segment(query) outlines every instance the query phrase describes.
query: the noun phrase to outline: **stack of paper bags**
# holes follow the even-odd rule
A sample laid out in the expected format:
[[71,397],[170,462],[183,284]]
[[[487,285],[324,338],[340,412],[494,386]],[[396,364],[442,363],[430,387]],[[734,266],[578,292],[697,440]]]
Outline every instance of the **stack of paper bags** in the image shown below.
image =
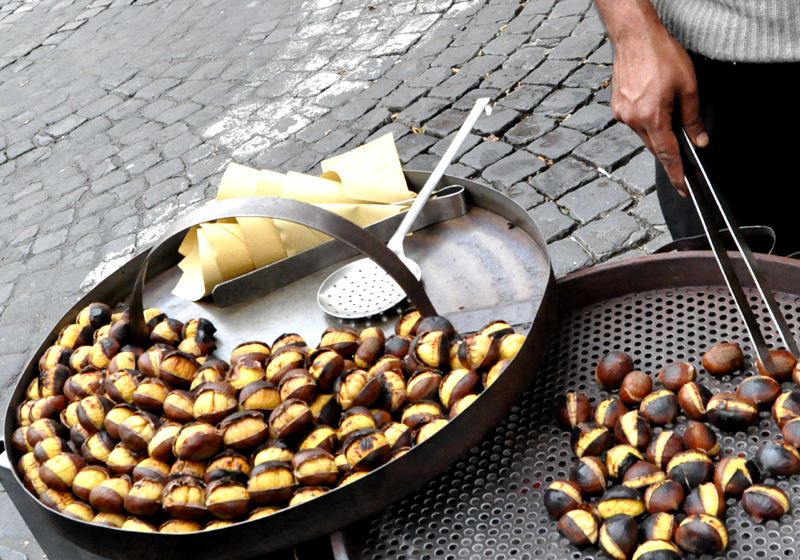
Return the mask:
[[[250,196],[269,196],[289,198],[313,204],[337,214],[363,227],[391,216],[407,208],[416,194],[407,188],[392,135],[387,135],[344,154],[322,161],[323,172],[321,178],[294,172],[283,174],[266,170],[258,170],[232,163],[227,168],[220,183],[217,200]],[[216,285],[293,255],[326,241],[329,237],[309,228],[285,221],[261,218],[232,218],[198,225],[187,234],[179,250],[184,257],[179,266],[183,273],[172,294],[195,302],[210,294]]]

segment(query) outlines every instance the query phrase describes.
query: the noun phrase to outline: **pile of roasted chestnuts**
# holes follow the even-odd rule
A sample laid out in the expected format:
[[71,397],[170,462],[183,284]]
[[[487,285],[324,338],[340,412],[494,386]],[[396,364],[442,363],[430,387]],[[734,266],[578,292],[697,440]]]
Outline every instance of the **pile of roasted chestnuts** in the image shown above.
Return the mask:
[[13,444],[22,455],[17,464],[20,477],[41,502],[67,516],[92,523],[136,531],[187,532],[221,528],[242,520],[256,519],[309,500],[354,481],[429,438],[473,402],[501,374],[526,338],[502,321],[493,322],[477,333],[462,337],[444,317],[422,317],[417,310],[405,311],[395,326],[395,334],[387,338],[380,328],[331,327],[323,332],[317,348],[311,348],[299,334],[282,334],[270,345],[260,340],[238,344],[227,361],[214,355],[216,328],[205,318],[183,323],[153,308],[144,311],[150,334],[149,348],[132,346],[128,313],[115,313],[105,304],[93,303],[80,312],[75,323],[63,328],[56,343],[39,358],[40,375],[27,387],[27,399],[18,408]]
[[[735,392],[713,393],[698,381],[698,370],[688,362],[669,363],[655,376],[660,388],[647,373],[636,370],[631,356],[619,351],[604,355],[596,366],[595,379],[611,395],[592,406],[586,394],[569,391],[556,408],[556,421],[572,431],[571,442],[577,461],[571,468],[570,479],[553,481],[544,492],[544,506],[558,520],[557,529],[572,543],[580,547],[597,545],[616,560],[666,560],[680,558],[682,552],[699,555],[720,553],[728,546],[728,535],[723,519],[728,499],[741,499],[742,508],[757,522],[779,518],[790,511],[790,499],[779,486],[761,481],[800,473],[800,391],[783,391],[780,383],[792,379],[800,385],[800,367],[788,351],[771,351],[771,372],[757,362],[758,374],[742,379]],[[759,420],[759,411],[771,409],[771,415],[782,430],[783,440],[763,442],[753,461],[738,453],[715,461],[721,453],[716,430],[732,433],[746,430]],[[734,374],[744,368],[745,356],[737,343],[723,343],[709,349],[702,358],[702,367],[711,376],[720,377]],[[682,434],[676,421],[682,412],[688,421]]]

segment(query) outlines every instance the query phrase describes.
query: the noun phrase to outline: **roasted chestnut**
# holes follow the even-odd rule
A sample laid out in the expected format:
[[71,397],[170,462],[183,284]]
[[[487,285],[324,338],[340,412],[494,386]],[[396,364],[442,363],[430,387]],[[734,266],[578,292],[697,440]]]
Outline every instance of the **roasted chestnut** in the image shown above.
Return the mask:
[[178,519],[193,521],[201,520],[206,517],[208,512],[205,499],[205,484],[202,479],[191,476],[182,476],[167,483],[162,493],[162,507],[166,513]]
[[556,407],[555,411],[556,419],[561,426],[573,429],[580,424],[589,420],[591,413],[591,405],[588,398],[585,394],[569,391],[559,403]]
[[701,484],[692,490],[686,498],[683,507],[683,511],[688,515],[696,515],[703,514],[721,518],[725,510],[725,495],[711,482]]
[[178,519],[170,519],[159,526],[158,531],[159,533],[172,534],[180,534],[197,532],[203,529],[201,525],[193,521]]
[[191,392],[182,390],[174,390],[168,394],[163,403],[163,409],[164,415],[169,419],[181,423],[187,423],[195,420],[194,414],[195,396]]
[[790,379],[797,364],[797,361],[790,352],[783,350],[770,350],[769,354],[773,365],[773,372],[768,372],[763,366],[760,359],[757,362],[757,368],[760,374],[773,378],[780,382]]
[[771,410],[773,418],[781,429],[790,420],[800,416],[800,392],[796,391],[787,391],[778,396]]
[[690,382],[681,387],[678,393],[678,401],[685,414],[690,420],[699,421],[705,421],[707,418],[706,414],[707,410],[706,408],[709,401],[713,395],[705,386],[694,382]]
[[600,401],[595,408],[594,413],[594,421],[605,426],[608,430],[613,430],[617,422],[623,414],[629,411],[619,397],[614,396]]
[[640,460],[627,469],[622,479],[623,485],[641,490],[667,478],[665,473],[655,465],[646,461]]
[[306,350],[298,346],[284,346],[275,352],[270,358],[265,367],[265,376],[267,381],[276,384],[280,383],[281,379],[290,371],[303,367],[306,357]]
[[676,393],[685,385],[690,382],[694,382],[697,376],[696,368],[692,365],[686,362],[675,362],[668,365],[661,370],[657,376],[666,389]]
[[353,356],[358,347],[359,341],[359,334],[354,328],[347,326],[333,326],[327,328],[323,333],[320,340],[319,348],[332,349],[344,357],[348,358]]
[[460,364],[460,368],[471,370],[476,370],[490,367],[499,359],[500,345],[497,338],[488,335],[480,334],[476,334],[471,336],[466,337],[458,347],[457,358]]
[[94,330],[111,323],[112,313],[111,307],[101,302],[96,302],[88,305],[80,311],[76,318],[76,323],[85,326],[91,326]]
[[254,467],[247,486],[252,501],[258,504],[266,504],[283,502],[289,499],[294,491],[296,484],[291,464],[280,461],[268,461]]
[[726,432],[732,433],[733,432],[744,431],[758,419],[758,409],[755,403],[733,393],[722,392],[715,395],[710,399],[707,405],[707,416],[710,423],[716,427]]
[[623,514],[618,514],[606,519],[599,532],[599,543],[601,547],[608,555],[617,560],[627,560],[633,553],[637,546],[637,533],[638,527],[636,522],[631,516]]
[[82,456],[87,463],[94,464],[105,464],[108,460],[111,453],[116,445],[116,441],[112,438],[110,432],[102,431],[90,436],[81,446],[81,452]]
[[698,486],[703,483],[712,481],[714,474],[714,465],[710,458],[704,453],[694,450],[688,450],[677,454],[669,461],[666,471],[669,478],[678,482],[688,491]]
[[677,417],[680,410],[677,396],[671,391],[665,389],[651,393],[642,400],[639,411],[642,416],[654,424],[672,424]]
[[632,358],[628,354],[621,352],[612,352],[602,357],[596,366],[595,375],[596,380],[604,389],[611,390],[615,390],[620,388],[626,375],[634,370]]
[[468,395],[476,393],[480,390],[480,376],[473,370],[461,369],[457,369],[450,372],[443,380],[439,388],[439,399],[446,408],[450,408],[455,402]]
[[122,443],[118,443],[110,453],[106,462],[106,465],[112,473],[122,475],[130,475],[142,457],[142,454],[130,448]]
[[[649,545],[648,541],[668,541],[668,545],[675,546],[671,544],[677,525],[674,514],[661,512],[651,515],[643,522],[639,526],[639,540]],[[660,556],[654,555],[650,558],[661,558]],[[667,556],[665,560],[674,558]],[[678,557],[673,557],[677,560]]]
[[758,375],[743,379],[736,390],[736,394],[754,403],[759,407],[767,407],[771,406],[781,393],[781,385],[774,379],[767,376]]
[[638,547],[634,553],[632,560],[679,560],[681,556],[680,552],[676,546],[671,542],[663,540],[652,540],[645,543]]
[[242,358],[235,363],[227,374],[225,380],[233,386],[236,391],[239,391],[249,384],[255,382],[265,380],[265,372],[264,368],[260,362],[249,358]]
[[113,513],[121,513],[124,508],[124,498],[130,490],[132,485],[130,478],[126,475],[105,479],[92,489],[89,494],[89,501],[94,508],[102,512]]
[[244,482],[248,480],[252,470],[250,462],[243,456],[231,450],[226,450],[221,453],[212,459],[209,463],[204,476],[204,479],[207,484],[215,480],[223,478],[230,478]]
[[119,432],[120,438],[124,444],[135,451],[142,451],[148,448],[148,445],[155,435],[160,425],[158,418],[146,412],[139,411],[127,418],[119,424]]
[[[135,483],[144,478],[151,478],[162,481],[167,479],[171,473],[170,465],[164,462],[151,457],[147,457],[138,463],[133,470],[132,475]],[[177,472],[181,465],[185,461],[177,461],[173,466],[177,466],[174,472]]]
[[443,418],[441,419],[436,419],[424,425],[418,430],[415,442],[418,445],[428,439],[445,426],[447,425],[447,420]]
[[581,547],[592,545],[597,542],[599,525],[598,518],[589,511],[582,509],[574,509],[564,514],[559,520],[557,526],[558,531],[570,541],[574,545]]
[[625,486],[620,485],[611,488],[602,495],[598,504],[598,512],[603,519],[608,519],[615,515],[622,514],[634,517],[642,514],[645,510],[644,503],[641,495],[638,490]]
[[395,333],[399,336],[415,336],[417,331],[418,324],[422,319],[422,315],[418,310],[411,308],[402,313],[400,317],[395,324]]
[[685,492],[682,486],[678,482],[671,480],[663,480],[648,487],[644,493],[644,504],[647,512],[652,514],[676,511],[680,508],[683,503],[685,496]]
[[355,431],[348,436],[343,445],[343,450],[348,463],[353,471],[366,471],[371,470],[385,462],[391,453],[391,446],[383,433],[373,428],[368,428]]
[[226,382],[220,383],[206,383],[197,388],[195,395],[193,410],[193,415],[198,421],[213,424],[217,424],[237,410],[238,404],[235,387]]
[[635,447],[623,444],[610,448],[606,454],[606,467],[610,477],[617,479],[621,479],[629,468],[638,461],[645,460],[642,455]]
[[344,358],[336,352],[332,350],[321,349],[311,353],[308,357],[308,372],[316,382],[321,391],[328,391],[335,380],[344,370]]
[[317,485],[328,486],[334,486],[339,478],[338,468],[335,463],[334,457],[330,452],[317,448],[298,452],[292,459],[292,465],[294,469],[295,478],[299,484],[317,486]]
[[209,512],[221,519],[227,520],[239,518],[245,516],[249,511],[251,507],[250,495],[245,483],[228,478],[222,478],[212,481],[206,488],[206,506]]
[[684,443],[687,449],[699,450],[709,456],[713,456],[719,453],[720,447],[715,432],[705,424],[700,422],[691,421],[687,426],[683,436]]
[[212,426],[203,422],[193,422],[183,426],[175,438],[173,446],[173,454],[181,460],[200,461],[212,457],[218,453],[223,447],[223,436]]
[[800,418],[795,418],[785,423],[782,429],[782,433],[784,440],[795,448],[800,447]]
[[61,453],[47,460],[39,469],[39,475],[42,481],[50,488],[57,491],[66,492],[70,490],[77,475],[86,465],[85,461],[78,455],[71,453]]
[[418,362],[432,368],[443,370],[449,369],[449,353],[450,343],[449,339],[445,333],[441,331],[431,331],[429,332],[423,332],[416,337],[409,352]]
[[757,484],[751,486],[745,490],[742,495],[742,507],[756,522],[760,522],[766,519],[777,519],[784,515],[790,511],[790,502],[785,492],[776,486],[761,485]]
[[573,510],[583,503],[580,488],[577,483],[571,481],[559,480],[551,483],[544,492],[544,505],[549,514],[556,518],[559,518],[568,512]]
[[578,484],[582,493],[588,496],[600,495],[607,489],[608,483],[608,472],[603,462],[595,456],[584,456],[577,461],[570,471],[570,478]]
[[579,459],[585,455],[599,455],[611,446],[612,440],[610,433],[607,428],[599,424],[592,422],[585,422],[578,425],[572,432],[571,440],[572,450]]
[[800,472],[800,454],[795,448],[783,441],[764,442],[756,453],[756,459],[759,464],[761,472],[767,475],[780,476],[790,476]]
[[143,516],[147,517],[159,514],[162,510],[161,505],[162,494],[164,487],[161,481],[153,478],[143,478],[133,484],[123,500],[125,510],[136,516]]
[[262,413],[257,411],[240,411],[229,416],[218,425],[218,430],[222,435],[224,444],[226,448],[237,450],[241,450],[252,449],[264,443],[269,437],[269,424],[265,421]]
[[290,435],[300,432],[310,426],[313,422],[313,416],[308,404],[304,401],[296,399],[290,399],[283,402],[271,412],[269,419],[270,430],[277,438],[284,438]]
[[168,421],[161,425],[148,443],[147,447],[150,457],[163,462],[172,462],[175,458],[173,451],[174,442],[182,426],[178,423]]
[[163,411],[163,405],[171,389],[165,382],[160,379],[152,378],[145,378],[137,387],[133,394],[133,400],[135,405],[143,410],[156,414],[161,414]]
[[760,481],[760,474],[754,462],[738,457],[726,457],[719,462],[715,470],[714,481],[717,488],[727,496],[740,497],[745,489]]
[[652,392],[652,380],[649,375],[639,370],[635,370],[628,373],[623,380],[619,390],[619,397],[623,403],[629,406],[634,406],[639,404],[646,396]]
[[716,553],[724,550],[728,542],[728,534],[724,525],[718,518],[707,515],[691,515],[679,524],[675,534],[675,540],[678,547],[687,552],[698,555],[710,553]]
[[731,374],[741,369],[744,363],[744,354],[739,344],[727,342],[713,346],[702,356],[702,364],[706,371],[713,376],[718,377]]

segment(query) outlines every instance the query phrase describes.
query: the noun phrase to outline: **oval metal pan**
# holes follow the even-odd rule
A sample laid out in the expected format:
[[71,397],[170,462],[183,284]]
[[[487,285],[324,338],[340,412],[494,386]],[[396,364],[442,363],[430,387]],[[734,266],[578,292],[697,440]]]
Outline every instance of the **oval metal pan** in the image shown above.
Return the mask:
[[[569,560],[606,558],[596,546],[579,551],[557,532],[556,521],[543,509],[544,488],[554,480],[567,478],[575,459],[570,447],[569,434],[554,422],[556,399],[568,390],[583,391],[594,404],[610,395],[593,380],[597,359],[610,350],[629,352],[637,368],[654,375],[668,362],[687,360],[698,366],[698,380],[714,392],[734,390],[744,373],[716,380],[700,369],[700,357],[710,346],[726,341],[739,342],[747,356],[748,372],[754,372],[755,353],[711,252],[690,252],[644,257],[592,268],[557,281],[559,316],[550,334],[551,347],[536,381],[500,423],[476,448],[431,482],[380,513],[331,537],[336,560],[486,559]],[[798,558],[800,543],[794,533],[800,525],[800,474],[774,481],[789,494],[793,511],[779,520],[756,525],[736,502],[724,515],[731,542],[723,555],[728,558]],[[757,256],[793,331],[800,329],[800,262],[777,257]],[[765,410],[757,424],[744,433],[720,435],[721,457],[743,454],[752,459],[761,441],[780,439],[780,431]],[[780,346],[776,332],[764,329],[768,342]],[[769,316],[760,308],[756,312],[763,329]],[[797,389],[793,382],[786,382],[783,390]],[[679,421],[675,427],[681,433],[687,422]],[[745,286],[748,295],[756,295],[752,286]],[[734,259],[734,266],[744,268],[741,259]]]
[[[406,243],[407,253],[421,264],[427,292],[441,314],[449,317],[461,332],[474,331],[493,319],[507,319],[529,335],[519,354],[500,379],[469,408],[428,441],[358,481],[306,503],[262,519],[211,532],[185,535],[139,534],[104,528],[66,518],[45,508],[28,492],[15,487],[15,504],[36,534],[48,530],[91,552],[106,558],[169,560],[208,558],[227,560],[255,558],[331,532],[382,509],[427,482],[475,445],[519,398],[536,374],[537,365],[546,350],[548,326],[554,315],[554,282],[544,239],[528,214],[508,198],[475,182],[445,177],[441,184],[460,184],[469,192],[471,211],[458,219],[436,224],[411,236]],[[218,355],[227,356],[240,341],[260,337],[269,342],[283,332],[296,331],[307,337],[317,336],[333,321],[317,308],[314,299],[318,285],[338,263],[288,285],[256,301],[221,309],[208,302],[189,303],[169,294],[178,277],[175,260],[166,259],[151,266],[154,279],[146,284],[145,303],[183,320],[198,316],[209,317],[218,327]],[[37,359],[63,326],[72,322],[78,311],[92,301],[118,301],[129,292],[143,257],[139,256],[116,271],[77,303],[54,328],[31,359],[16,386],[5,416],[5,440],[10,442],[14,424],[14,409],[24,399],[25,387],[38,372]],[[419,189],[428,174],[408,172],[409,184]],[[381,316],[371,322],[386,329],[394,324],[393,316]],[[11,449],[9,460],[15,464],[20,455]],[[12,480],[20,484],[15,471]]]

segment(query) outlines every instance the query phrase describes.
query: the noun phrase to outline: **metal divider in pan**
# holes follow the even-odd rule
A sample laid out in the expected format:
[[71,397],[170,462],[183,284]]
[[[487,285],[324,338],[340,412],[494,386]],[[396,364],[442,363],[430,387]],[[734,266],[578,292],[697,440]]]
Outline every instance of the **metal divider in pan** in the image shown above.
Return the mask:
[[[246,560],[325,534],[382,509],[441,472],[476,443],[516,401],[533,378],[546,347],[546,335],[554,308],[553,279],[544,239],[528,214],[511,200],[489,188],[469,181],[445,177],[442,185],[463,185],[471,201],[471,211],[457,219],[435,224],[409,238],[409,252],[420,261],[428,292],[440,313],[449,315],[458,329],[469,333],[493,319],[507,319],[529,334],[518,355],[498,381],[469,408],[428,441],[350,485],[332,491],[316,499],[256,521],[245,522],[213,532],[184,535],[137,534],[90,525],[47,510],[23,488],[15,471],[0,468],[0,476],[15,504],[39,539],[65,544],[101,557],[125,559],[146,558],[171,560],[204,558]],[[300,331],[310,338],[322,332],[329,319],[309,316],[308,309],[323,315],[312,299],[319,284],[315,276],[328,274],[324,268],[254,301],[222,309],[209,302],[191,303],[172,297],[169,292],[177,278],[173,255],[156,261],[151,268],[164,270],[145,285],[144,302],[183,320],[204,315],[218,325],[219,356],[227,356],[237,342],[257,337],[271,339],[287,330]],[[91,291],[63,317],[32,357],[16,386],[5,416],[5,439],[9,442],[14,426],[14,409],[24,398],[25,388],[38,371],[36,359],[54,341],[60,328],[72,321],[79,310],[92,301],[119,301],[132,287],[144,257],[137,257]],[[424,183],[427,173],[406,174],[412,186]],[[291,301],[306,293],[306,308],[298,307]],[[388,318],[377,318],[373,323],[388,327]],[[20,455],[11,449],[9,459],[13,465]]]

